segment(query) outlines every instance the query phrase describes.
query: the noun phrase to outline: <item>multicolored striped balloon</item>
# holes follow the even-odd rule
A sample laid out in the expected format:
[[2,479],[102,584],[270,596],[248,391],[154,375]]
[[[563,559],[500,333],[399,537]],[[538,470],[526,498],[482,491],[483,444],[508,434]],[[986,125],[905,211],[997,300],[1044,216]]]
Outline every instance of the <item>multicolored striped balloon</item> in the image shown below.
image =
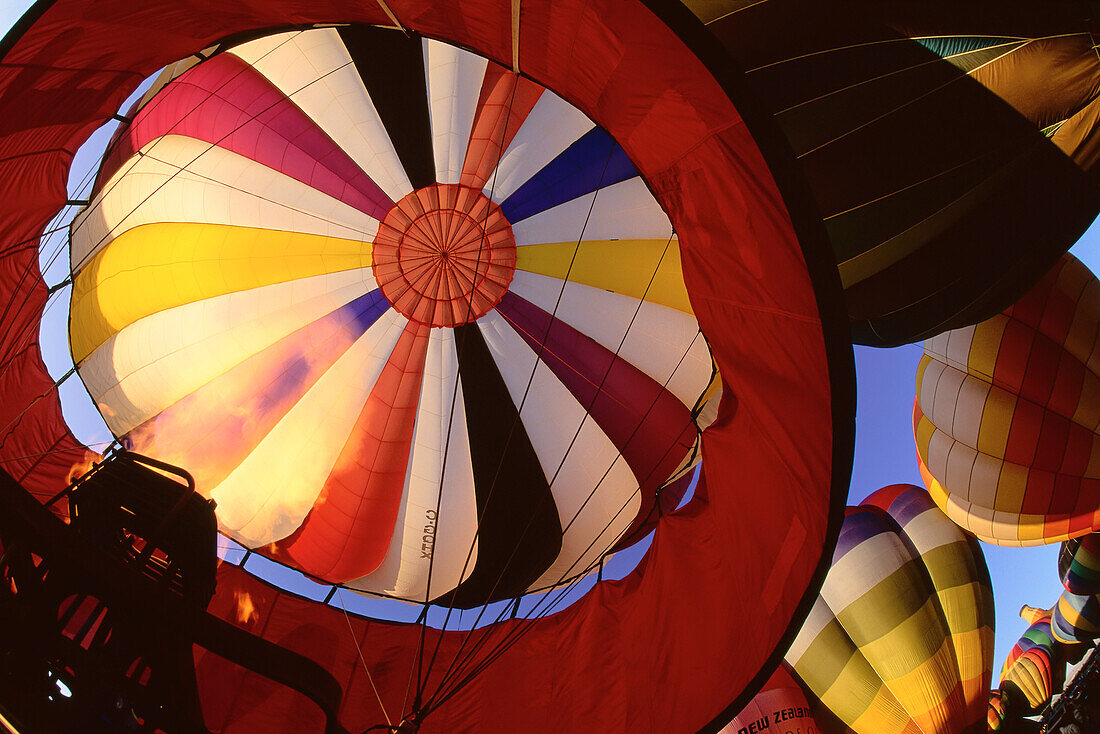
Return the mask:
[[259,548],[324,581],[403,599],[441,598],[460,607],[547,588],[579,576],[654,517],[657,492],[697,461],[700,430],[713,418],[720,381],[689,302],[673,227],[619,144],[577,109],[535,83],[459,48],[380,28],[344,27],[281,33],[170,67],[138,103],[104,163],[92,201],[72,225],[71,349],[78,371],[113,433],[136,450],[189,468],[203,493],[217,500],[221,530],[249,548]]
[[1051,630],[1053,638],[1064,644],[1089,642],[1100,636],[1100,595],[1079,595],[1063,592],[1052,612]]
[[923,489],[909,485],[895,485],[878,490],[859,506],[848,508],[830,570],[811,614],[785,657],[805,684],[845,724],[859,734],[981,731],[985,728],[992,663],[993,615],[992,590],[984,560],[977,543],[946,518]]
[[1063,542],[1059,556],[1059,575],[1066,590],[1073,594],[1084,595],[1100,593],[1100,533],[1091,533],[1086,535]]
[[1029,713],[1039,710],[1049,701],[1053,691],[1053,660],[1057,654],[1056,643],[1052,634],[1051,612],[1047,610],[1030,619],[1026,615],[1031,608],[1025,607],[1020,614],[1032,623],[1009,652],[1001,672],[1001,690],[1011,685],[1018,690],[1027,704]]
[[950,331],[928,340],[917,371],[914,431],[930,494],[950,518],[985,541],[999,545],[1022,546],[1053,543],[1100,528],[1100,341],[1095,337],[1100,326],[1100,281],[1074,257],[1067,254],[1043,280],[1005,312],[974,326]]
[[989,731],[998,731],[1002,728],[1006,713],[1006,708],[1001,691],[998,689],[990,692],[989,706],[987,712],[987,726]]

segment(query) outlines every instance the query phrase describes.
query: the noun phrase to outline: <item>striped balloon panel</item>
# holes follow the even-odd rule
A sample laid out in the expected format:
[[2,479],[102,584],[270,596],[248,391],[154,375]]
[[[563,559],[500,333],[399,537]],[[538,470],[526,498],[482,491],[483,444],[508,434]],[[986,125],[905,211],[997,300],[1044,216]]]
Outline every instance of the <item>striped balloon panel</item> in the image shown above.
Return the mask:
[[1055,642],[1052,636],[1052,622],[1049,614],[1030,626],[1016,643],[1010,652],[1003,667],[1001,677],[1001,687],[1010,682],[1019,689],[1032,710],[1039,709],[1048,702],[1052,694],[1052,660]]
[[1002,728],[1005,716],[1005,707],[1001,691],[998,689],[990,692],[987,714],[987,726],[989,731],[998,731]]
[[1053,639],[1065,644],[1088,642],[1100,637],[1100,596],[1092,595],[1084,596],[1063,592],[1053,611],[1050,625]]
[[980,551],[941,513],[920,488],[901,486],[882,489],[861,506],[848,509],[829,571],[814,609],[786,656],[804,682],[846,725],[858,732],[899,731],[963,731],[985,721],[990,677],[993,611],[991,589]]
[[879,507],[887,512],[901,528],[902,533],[915,547],[934,587],[940,608],[950,631],[961,686],[966,703],[968,720],[978,720],[985,708],[992,675],[995,610],[992,585],[980,548],[975,540],[964,533],[953,523],[947,522],[927,492],[918,487],[902,484],[883,488],[871,494],[860,504]]
[[698,461],[699,433],[714,418],[721,382],[691,309],[672,225],[619,145],[575,108],[542,87],[465,50],[385,29],[348,27],[279,33],[225,50],[200,63],[173,66],[138,103],[103,161],[92,200],[70,228],[74,277],[69,342],[79,373],[113,433],[134,449],[189,469],[204,494],[217,500],[220,529],[230,537],[325,581],[398,598],[470,606],[556,585],[584,573],[654,520],[657,493]]
[[1100,285],[1090,271],[1068,254],[1041,282],[1005,312],[971,327],[949,331],[925,342],[925,352],[918,366],[914,429],[919,456],[934,483],[928,485],[934,500],[953,520],[988,543],[1021,546],[1056,542],[1100,527],[1100,384],[1100,346],[1096,341],[1100,309]]
[[1087,595],[1100,593],[1100,533],[1092,533],[1063,543],[1059,564],[1059,569],[1062,582],[1067,591],[1074,594]]
[[869,661],[847,634],[825,601],[819,597],[796,639],[786,654],[785,659],[799,677],[821,702],[847,726],[859,734],[878,732],[886,734],[919,734],[920,729],[910,718],[901,704],[877,674]]

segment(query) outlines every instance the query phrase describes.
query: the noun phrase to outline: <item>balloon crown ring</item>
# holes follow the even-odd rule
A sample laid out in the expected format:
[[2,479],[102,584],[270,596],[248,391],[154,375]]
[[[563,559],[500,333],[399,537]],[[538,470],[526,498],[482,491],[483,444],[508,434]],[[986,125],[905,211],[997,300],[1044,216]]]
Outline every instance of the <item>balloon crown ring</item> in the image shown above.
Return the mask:
[[387,214],[380,224],[373,243],[373,272],[383,294],[394,308],[413,321],[435,327],[454,327],[479,319],[498,303],[511,284],[516,262],[516,246],[511,227],[498,206],[478,190],[461,185],[436,183],[415,191],[401,199]]

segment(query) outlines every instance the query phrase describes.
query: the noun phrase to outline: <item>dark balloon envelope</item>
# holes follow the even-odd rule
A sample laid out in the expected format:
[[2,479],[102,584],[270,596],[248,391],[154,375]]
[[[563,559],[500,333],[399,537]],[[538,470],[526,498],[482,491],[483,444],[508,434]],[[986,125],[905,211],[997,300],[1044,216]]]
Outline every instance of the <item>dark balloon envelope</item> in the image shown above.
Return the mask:
[[979,321],[1005,308],[1035,282],[1082,233],[1100,209],[1096,172],[1099,62],[1092,46],[1093,17],[1085,3],[919,3],[867,0],[853,2],[690,0],[686,2],[746,70],[746,83],[780,126],[828,231],[843,282],[855,341],[876,346],[895,346]]
[[[579,3],[397,0],[369,5],[281,0],[235,7],[207,0],[144,3],[139,14],[123,0],[40,1],[1,46],[0,294],[6,306],[0,319],[0,462],[31,494],[50,497],[86,455],[66,424],[36,338],[49,289],[37,274],[37,238],[68,198],[65,182],[74,151],[151,74],[168,69],[135,109],[97,180],[94,203],[75,226],[71,345],[78,371],[120,437],[137,445],[151,435],[136,428],[164,418],[146,445],[181,463],[201,443],[199,473],[216,487],[247,461],[272,471],[242,480],[244,502],[218,495],[224,531],[331,584],[391,574],[371,591],[466,607],[536,589],[554,565],[592,567],[586,543],[572,544],[571,513],[534,445],[574,399],[607,440],[580,436],[578,455],[613,446],[607,457],[638,482],[606,503],[598,472],[585,471],[600,523],[617,522],[613,536],[655,527],[654,545],[638,568],[621,581],[594,580],[593,590],[563,612],[529,618],[526,606],[475,632],[365,618],[276,587],[226,562],[209,612],[320,663],[342,690],[338,721],[354,731],[415,718],[421,731],[686,731],[718,726],[746,702],[794,635],[824,572],[850,470],[853,419],[852,366],[842,300],[819,221],[797,196],[792,172],[769,168],[777,138],[736,88],[714,43],[677,5],[619,0]],[[705,335],[712,367],[669,389],[637,366],[660,351],[603,345],[521,294],[524,266],[552,281],[587,271],[627,237],[673,246],[683,273],[669,280],[652,264],[638,294],[639,278],[581,284],[593,291],[633,290],[632,308],[658,307]],[[206,726],[219,731],[313,731],[322,717],[314,705],[275,682],[198,649],[196,670]],[[440,404],[461,408],[476,439],[449,457],[474,489],[458,501],[474,521],[449,525],[396,499],[445,462],[415,436],[443,412],[420,402],[429,375]],[[368,93],[374,113],[351,120],[364,139],[391,143],[359,158],[317,127],[312,101],[277,83],[303,73],[306,88],[320,77],[308,64],[261,49],[287,38],[308,40],[323,57],[347,53],[324,77],[340,99]],[[270,436],[328,378],[351,391],[327,393],[323,402],[361,428],[310,446],[319,423],[285,424],[290,441]],[[528,424],[492,336],[510,341],[563,399],[543,399]],[[454,560],[431,594],[432,560],[446,532],[478,538],[477,559],[494,563],[474,585]],[[553,154],[519,174],[502,201],[478,196],[522,135],[529,148]],[[524,125],[553,94],[589,122],[566,140]],[[333,370],[361,338],[389,318],[393,344],[340,374]],[[691,464],[699,452],[703,476],[691,502],[676,513],[661,487]],[[523,226],[551,209],[575,209],[575,231],[536,241]],[[217,328],[276,311],[282,334],[250,352],[254,334]],[[660,221],[668,231],[586,233],[607,206],[626,227]],[[210,336],[249,356],[271,356],[247,363],[214,349],[176,349],[211,324]],[[350,446],[358,452],[337,481],[310,462]],[[511,493],[497,513],[476,486],[496,470]],[[456,88],[431,94],[435,53]],[[418,540],[410,565],[391,561],[399,538]],[[478,119],[460,131],[444,127],[459,104]],[[606,292],[588,304],[587,324],[609,315]],[[421,282],[416,258],[438,255],[443,264]],[[732,609],[753,634],[747,641],[728,634]],[[161,185],[178,188],[154,218],[154,195]],[[264,289],[312,278],[319,291]],[[123,383],[142,374],[152,387],[127,393]],[[208,386],[214,399],[186,407],[187,397]],[[256,72],[259,58],[288,63],[280,70]],[[556,244],[561,251],[528,256],[522,249]],[[469,385],[470,401],[455,391],[456,373]],[[153,375],[176,358],[191,366]],[[241,296],[223,310],[205,302]],[[340,88],[336,71],[361,82]],[[268,491],[290,486],[289,501]]]

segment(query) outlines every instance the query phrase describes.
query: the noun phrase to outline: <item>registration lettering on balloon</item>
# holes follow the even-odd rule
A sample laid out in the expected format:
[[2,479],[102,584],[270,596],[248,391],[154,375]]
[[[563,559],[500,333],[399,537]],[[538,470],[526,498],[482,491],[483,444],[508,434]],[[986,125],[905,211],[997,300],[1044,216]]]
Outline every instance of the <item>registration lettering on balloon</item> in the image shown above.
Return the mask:
[[425,516],[428,524],[424,528],[423,542],[421,548],[422,553],[421,558],[426,559],[431,559],[434,546],[436,523],[438,513],[432,509],[425,510]]
[[820,729],[802,690],[792,676],[789,666],[784,661],[752,701],[722,730],[720,734],[755,734],[760,731],[769,734],[815,734]]
[[[777,724],[790,718],[806,718],[810,717],[809,709],[803,709],[801,713],[775,712],[770,719],[766,716],[737,730],[737,734],[755,734],[771,728],[773,724]],[[777,734],[816,734],[817,730],[814,726],[799,726],[795,728],[788,728],[784,730],[777,730]]]

